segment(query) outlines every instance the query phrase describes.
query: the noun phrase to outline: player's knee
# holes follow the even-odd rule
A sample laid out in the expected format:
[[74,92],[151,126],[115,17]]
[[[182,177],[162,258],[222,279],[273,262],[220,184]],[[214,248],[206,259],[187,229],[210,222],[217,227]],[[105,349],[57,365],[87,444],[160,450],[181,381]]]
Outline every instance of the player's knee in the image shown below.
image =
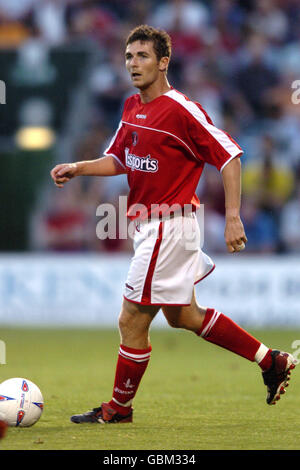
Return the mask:
[[133,327],[134,319],[133,315],[126,310],[122,309],[122,310],[119,316],[118,323],[119,329],[121,333],[125,333],[127,330],[131,330]]
[[191,331],[198,331],[202,324],[204,316],[203,309],[195,304],[188,307],[183,307],[180,311],[169,309],[164,311],[168,324],[173,328],[183,329]]
[[189,331],[193,331],[197,329],[198,329],[198,324],[196,327],[195,322],[186,320],[173,320],[169,321],[168,320],[169,325],[173,328],[180,329],[188,330]]
[[169,326],[173,328],[184,329],[186,328],[186,321],[185,317],[186,317],[184,310],[182,307],[163,307],[163,312],[167,321]]
[[202,324],[202,323],[201,319],[197,318],[198,319],[173,320],[168,320],[168,324],[173,328],[182,329],[189,331],[198,331]]
[[150,307],[142,307],[138,305],[131,302],[124,302],[121,312],[119,316],[119,328],[121,333],[131,332],[136,331],[137,334],[142,333],[148,330],[152,320],[154,317],[158,309],[154,309]]
[[166,318],[169,326],[173,328],[184,328],[183,322],[179,319],[175,317],[176,318],[168,317],[170,318]]

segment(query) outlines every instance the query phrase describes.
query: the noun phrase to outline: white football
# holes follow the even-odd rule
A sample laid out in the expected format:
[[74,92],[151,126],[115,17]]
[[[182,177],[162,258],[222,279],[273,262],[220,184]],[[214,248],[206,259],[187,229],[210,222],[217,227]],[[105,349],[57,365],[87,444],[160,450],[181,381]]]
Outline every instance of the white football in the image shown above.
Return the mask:
[[12,378],[7,380],[6,380],[0,384],[0,413],[1,419],[7,422],[8,426],[21,427],[28,427],[33,425],[40,419],[44,406],[44,402],[42,394],[38,386],[29,380],[24,378]]

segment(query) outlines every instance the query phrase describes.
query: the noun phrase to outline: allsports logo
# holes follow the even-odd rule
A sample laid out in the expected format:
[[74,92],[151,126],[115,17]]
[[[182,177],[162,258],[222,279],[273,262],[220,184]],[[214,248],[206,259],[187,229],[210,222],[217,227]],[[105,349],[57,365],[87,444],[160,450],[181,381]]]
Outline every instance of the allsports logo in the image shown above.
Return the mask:
[[134,393],[134,391],[130,390],[132,391],[128,391],[122,390],[117,387],[115,387],[114,390],[115,392],[125,395],[129,395]]
[[157,172],[158,170],[158,160],[148,155],[146,157],[142,157],[134,155],[135,154],[130,153],[128,148],[125,148],[126,164],[126,166],[130,168],[134,171],[135,170],[147,172]]

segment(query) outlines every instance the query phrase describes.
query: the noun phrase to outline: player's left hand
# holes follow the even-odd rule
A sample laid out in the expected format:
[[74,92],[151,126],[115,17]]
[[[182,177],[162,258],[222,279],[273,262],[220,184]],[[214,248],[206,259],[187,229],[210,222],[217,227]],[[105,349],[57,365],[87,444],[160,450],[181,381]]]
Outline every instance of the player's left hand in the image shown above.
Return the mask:
[[245,233],[243,224],[239,216],[232,217],[226,217],[225,235],[224,233],[228,252],[231,253],[235,253],[243,250],[248,240]]

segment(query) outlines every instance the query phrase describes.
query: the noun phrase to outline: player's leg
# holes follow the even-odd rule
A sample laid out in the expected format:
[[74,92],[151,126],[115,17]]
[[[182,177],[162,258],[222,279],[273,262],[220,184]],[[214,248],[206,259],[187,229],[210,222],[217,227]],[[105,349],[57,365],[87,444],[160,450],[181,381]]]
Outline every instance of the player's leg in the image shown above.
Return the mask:
[[150,347],[149,329],[152,321],[160,308],[159,306],[137,304],[124,299],[119,319],[119,328],[121,344],[133,348],[144,349]]
[[120,344],[116,368],[112,397],[110,401],[102,403],[100,407],[96,408],[86,413],[72,416],[71,421],[75,423],[89,422],[110,423],[126,423],[132,421],[132,404],[140,383],[150,359],[151,349],[149,334],[149,329],[152,321],[160,307],[158,306],[147,306],[133,303],[124,299],[119,319]]
[[139,223],[134,233],[134,255],[131,262],[125,286],[123,303],[119,318],[120,344],[118,353],[112,397],[108,403],[102,403],[101,407],[95,409],[91,412],[75,416],[70,419],[75,422],[89,421],[100,422],[132,422],[132,402],[150,359],[151,348],[149,336],[149,327],[154,317],[159,310],[159,306],[152,306],[153,303],[160,305],[159,302],[152,302],[151,296],[152,290],[152,281],[158,253],[161,247],[163,223],[158,219],[149,222]]
[[295,361],[292,355],[275,350],[273,351],[258,340],[224,314],[213,309],[199,306],[193,293],[192,301],[190,306],[183,307],[163,306],[162,310],[168,322],[172,327],[186,329],[195,332],[199,337],[233,352],[251,361],[258,363],[262,370],[264,382],[268,389],[267,400],[268,405],[276,402],[284,391],[284,387],[288,385],[290,370],[295,367]]
[[171,327],[176,328],[185,329],[197,333],[201,327],[203,323],[207,309],[198,305],[195,296],[194,292],[189,306],[174,305],[163,305],[162,308],[163,313],[168,323]]
[[132,408],[132,403],[142,378],[149,362],[151,353],[151,347],[149,333],[149,329],[152,321],[159,309],[157,306],[147,306],[133,303],[124,299],[122,308],[119,319],[120,345],[116,369],[112,398],[108,404],[120,414],[128,414]]
[[227,316],[213,309],[201,306],[197,302],[195,296],[194,292],[190,306],[182,307],[163,306],[162,310],[168,322],[172,327],[185,329],[193,331],[204,339],[231,351],[252,361],[258,362],[262,368],[268,368],[271,363],[271,350],[239,326]]

